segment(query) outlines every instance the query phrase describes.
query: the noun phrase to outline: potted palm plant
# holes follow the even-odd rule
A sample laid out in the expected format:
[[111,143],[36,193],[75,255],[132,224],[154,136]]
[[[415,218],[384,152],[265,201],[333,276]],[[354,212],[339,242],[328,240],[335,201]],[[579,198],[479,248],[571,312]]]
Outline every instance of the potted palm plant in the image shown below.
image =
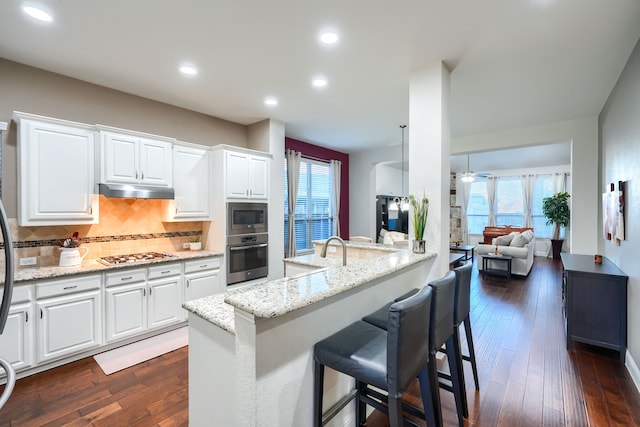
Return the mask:
[[412,195],[409,196],[409,202],[413,210],[413,230],[415,239],[413,243],[413,251],[417,253],[424,253],[425,249],[424,232],[426,228],[429,205],[429,201],[423,193],[422,199],[417,199]]
[[560,254],[563,242],[563,239],[560,239],[560,226],[566,227],[569,223],[570,217],[570,210],[568,202],[570,195],[566,192],[560,192],[543,199],[543,213],[547,220],[546,224],[549,225],[554,224],[553,234],[551,240],[553,255],[553,259],[560,260]]

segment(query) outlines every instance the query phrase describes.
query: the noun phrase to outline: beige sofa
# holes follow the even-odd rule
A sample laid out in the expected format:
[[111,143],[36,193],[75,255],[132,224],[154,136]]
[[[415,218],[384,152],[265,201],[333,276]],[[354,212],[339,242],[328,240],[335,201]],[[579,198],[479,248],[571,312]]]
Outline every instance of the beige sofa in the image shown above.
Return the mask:
[[[516,275],[527,276],[532,268],[534,260],[535,240],[534,233],[530,230],[521,233],[517,232],[513,232],[508,235],[497,237],[491,240],[493,245],[481,244],[476,247],[476,253],[479,255],[494,253],[497,243],[499,254],[512,256],[512,262],[511,273]],[[504,263],[497,263],[490,268],[504,268]],[[478,270],[482,272],[482,262],[479,256],[478,265]]]

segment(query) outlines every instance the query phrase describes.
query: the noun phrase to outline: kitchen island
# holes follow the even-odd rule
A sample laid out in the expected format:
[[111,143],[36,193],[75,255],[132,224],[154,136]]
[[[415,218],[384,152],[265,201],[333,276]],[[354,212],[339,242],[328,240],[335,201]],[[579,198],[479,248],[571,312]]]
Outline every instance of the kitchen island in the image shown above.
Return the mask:
[[[270,282],[188,302],[183,305],[189,312],[189,416],[191,426],[221,425],[246,426],[312,426],[313,387],[312,354],[314,344],[406,292],[425,283],[434,265],[436,253],[415,254],[407,250],[385,248],[383,255],[368,259],[349,259],[346,266],[329,266],[313,272]],[[352,381],[330,370],[325,377],[325,411],[353,389]],[[329,425],[346,425],[354,412],[346,408]],[[371,244],[373,250],[379,245]]]

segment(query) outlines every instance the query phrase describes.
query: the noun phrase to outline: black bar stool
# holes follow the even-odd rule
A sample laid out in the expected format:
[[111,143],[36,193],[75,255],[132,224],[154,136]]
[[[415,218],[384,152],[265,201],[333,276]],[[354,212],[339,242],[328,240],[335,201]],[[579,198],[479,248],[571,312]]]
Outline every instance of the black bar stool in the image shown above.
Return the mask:
[[[462,359],[471,363],[475,386],[476,390],[480,390],[471,326],[470,317],[470,294],[472,267],[472,262],[467,262],[466,264],[454,269],[456,277],[456,303],[454,313],[454,328],[455,341],[459,349],[460,370],[462,367]],[[469,351],[469,356],[462,354],[460,343],[459,325],[464,324],[466,340]]]
[[[426,368],[429,355],[429,328],[423,326],[430,321],[432,290],[427,285],[412,297],[392,304],[387,311],[388,330],[383,330],[363,321],[358,321],[314,345],[314,427],[323,426],[323,416],[322,412],[324,368],[326,366],[355,378],[356,382],[356,426],[362,426],[366,420],[366,403],[389,414],[391,427],[401,427],[403,423],[402,409],[414,415],[425,415],[402,404],[401,395],[418,375],[428,425],[433,425],[434,421]],[[369,389],[368,385],[387,391],[387,396]],[[419,425],[408,419],[403,419],[406,423],[417,426]]]
[[[455,400],[459,425],[463,426],[463,400],[460,373],[454,350],[454,322],[455,286],[456,279],[454,272],[450,271],[443,278],[430,282],[429,286],[433,290],[429,339],[429,353],[428,368],[429,384],[431,388],[432,405],[435,413],[435,422],[438,427],[443,426],[441,405],[440,400],[438,374],[436,362],[436,352],[446,343],[446,352],[451,378],[452,386],[443,388],[453,392]],[[387,327],[384,314],[386,306],[363,318],[364,321],[383,329]]]

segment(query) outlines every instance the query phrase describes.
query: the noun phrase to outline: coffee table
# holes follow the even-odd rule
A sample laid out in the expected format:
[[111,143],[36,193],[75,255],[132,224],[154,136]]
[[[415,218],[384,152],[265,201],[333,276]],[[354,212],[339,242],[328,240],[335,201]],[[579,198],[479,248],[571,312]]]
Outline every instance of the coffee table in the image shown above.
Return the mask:
[[[505,255],[485,254],[481,254],[482,262],[483,278],[486,278],[487,274],[496,276],[500,276],[504,277],[509,281],[511,277],[511,272],[512,256]],[[495,264],[501,262],[505,265],[506,269],[496,268]]]
[[[472,245],[450,245],[450,251],[463,252],[464,252],[465,256],[464,261],[469,260],[469,258],[472,262],[474,258],[474,251],[475,247]],[[470,255],[469,257],[469,253],[470,251]]]

